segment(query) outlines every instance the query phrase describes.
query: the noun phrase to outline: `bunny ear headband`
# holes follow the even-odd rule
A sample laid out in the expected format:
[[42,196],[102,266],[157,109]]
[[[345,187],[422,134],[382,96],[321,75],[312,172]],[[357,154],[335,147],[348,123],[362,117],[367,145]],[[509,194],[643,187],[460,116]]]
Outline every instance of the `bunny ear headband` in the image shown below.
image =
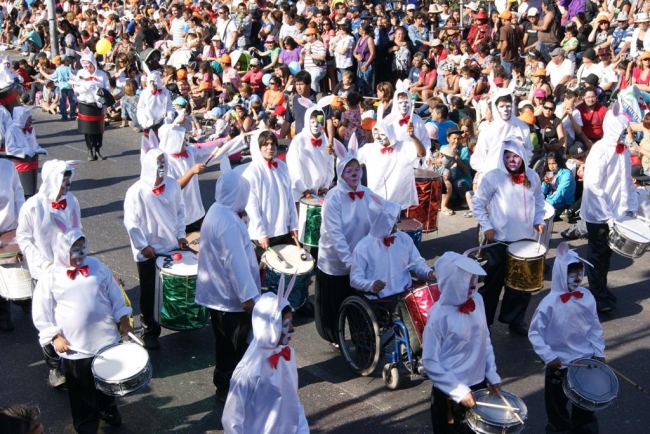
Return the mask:
[[278,315],[280,315],[284,305],[288,304],[288,298],[293,288],[297,274],[297,271],[292,277],[286,290],[284,289],[285,285],[285,281],[284,274],[281,275],[278,286],[277,301],[277,307],[276,311]]
[[76,212],[72,211],[71,214],[71,223],[69,226],[63,217],[50,212],[50,218],[53,224],[58,228],[61,233],[65,233],[70,230],[75,229],[80,230],[79,218]]
[[565,261],[569,259],[575,259],[574,262],[581,261],[585,263],[595,269],[594,265],[589,262],[576,254],[575,250],[571,250],[569,244],[566,242],[562,242],[557,248],[557,255],[558,259]]

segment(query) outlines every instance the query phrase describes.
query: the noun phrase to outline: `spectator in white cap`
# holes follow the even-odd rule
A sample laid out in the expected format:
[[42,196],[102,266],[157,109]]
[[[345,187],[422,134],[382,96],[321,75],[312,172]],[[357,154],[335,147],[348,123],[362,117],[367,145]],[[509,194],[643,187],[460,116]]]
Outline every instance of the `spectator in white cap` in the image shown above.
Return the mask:
[[19,40],[17,44],[22,47],[22,54],[26,55],[29,53],[36,53],[42,49],[43,45],[42,39],[31,23],[29,23],[24,26],[24,31],[22,32],[22,36]]
[[628,52],[629,49],[632,42],[632,37],[635,30],[629,26],[629,17],[627,12],[622,11],[617,15],[616,20],[618,25],[612,35],[612,41],[611,46],[615,55],[622,55]]
[[553,92],[556,97],[560,95],[565,88],[570,79],[574,76],[575,68],[574,63],[570,60],[565,58],[565,53],[563,49],[559,47],[557,47],[549,53],[551,60],[547,65],[546,70]]
[[[531,50],[534,49],[538,41],[537,30],[533,30],[533,26],[538,24],[540,16],[538,9],[533,7],[529,7],[525,14],[526,18],[521,24],[522,29],[524,34],[523,39],[523,47],[524,45],[523,53],[526,53]],[[526,3],[522,3],[525,5]]]

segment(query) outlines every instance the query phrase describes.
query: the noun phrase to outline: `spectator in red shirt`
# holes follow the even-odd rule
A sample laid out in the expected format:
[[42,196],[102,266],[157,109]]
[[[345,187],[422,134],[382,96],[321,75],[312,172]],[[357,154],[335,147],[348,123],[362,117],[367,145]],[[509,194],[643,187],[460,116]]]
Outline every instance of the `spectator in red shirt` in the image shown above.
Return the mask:
[[434,96],[434,91],[437,81],[437,72],[432,66],[431,61],[426,59],[422,61],[422,68],[417,82],[412,85],[410,91],[418,94],[418,95],[422,101],[427,101],[430,97]]
[[252,58],[250,62],[250,68],[248,72],[242,77],[241,81],[250,84],[253,89],[254,93],[261,97],[264,95],[265,87],[262,81],[264,74],[260,67],[260,61],[256,58]]
[[582,120],[582,131],[580,135],[580,140],[587,148],[591,148],[594,143],[602,138],[603,134],[602,124],[607,112],[607,106],[597,102],[597,90],[593,87],[587,87],[583,93],[583,102],[575,107],[580,113]]

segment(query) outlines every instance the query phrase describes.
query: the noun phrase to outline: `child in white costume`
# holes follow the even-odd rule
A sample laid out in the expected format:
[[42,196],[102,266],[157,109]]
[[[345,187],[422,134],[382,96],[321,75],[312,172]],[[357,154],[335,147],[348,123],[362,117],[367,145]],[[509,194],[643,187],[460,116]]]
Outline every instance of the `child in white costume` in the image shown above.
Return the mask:
[[35,132],[32,125],[32,117],[30,109],[20,106],[13,108],[13,119],[9,124],[5,133],[5,144],[7,154],[13,156],[21,158],[32,157],[36,154],[40,154],[47,155],[47,151],[38,145]]
[[138,123],[145,129],[143,130],[146,137],[152,129],[160,138],[159,129],[163,124],[171,124],[176,114],[173,108],[170,93],[167,89],[163,86],[161,76],[159,71],[147,72],[146,86],[142,91],[139,98],[136,112]]
[[551,291],[541,302],[536,310],[531,323],[528,336],[535,351],[547,365],[545,381],[545,399],[548,422],[546,432],[578,432],[588,434],[598,434],[598,423],[594,413],[573,405],[570,413],[567,408],[568,399],[563,391],[562,384],[567,371],[563,363],[570,363],[580,358],[593,358],[604,362],[605,343],[603,336],[603,330],[598,317],[595,298],[588,289],[580,286],[584,276],[583,260],[574,252],[570,250],[568,243],[563,243],[558,246],[553,269]]
[[[294,350],[288,345],[293,331],[291,308],[286,297],[283,296],[284,276],[279,281],[278,294],[267,293],[261,296],[255,305],[252,315],[253,339],[244,356],[233,373],[229,392],[223,413],[222,422],[225,434],[246,434],[250,433],[267,434],[309,434],[309,427],[298,394],[298,377]],[[284,293],[289,296],[294,283],[295,275]]]

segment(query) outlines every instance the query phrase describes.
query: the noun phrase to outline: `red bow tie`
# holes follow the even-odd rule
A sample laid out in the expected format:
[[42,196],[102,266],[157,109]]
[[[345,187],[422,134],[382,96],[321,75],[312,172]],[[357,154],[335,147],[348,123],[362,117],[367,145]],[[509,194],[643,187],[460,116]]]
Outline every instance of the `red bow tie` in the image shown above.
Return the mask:
[[151,94],[153,95],[162,94],[162,89],[152,89]]
[[31,134],[33,130],[33,127],[28,127],[30,128],[23,128],[22,130],[24,134]]
[[288,361],[291,359],[291,350],[289,346],[285,346],[284,348],[277,353],[274,354],[269,357],[268,356],[268,360],[271,365],[275,370],[277,367],[278,362],[281,357]]
[[467,301],[460,305],[458,309],[460,313],[469,314],[475,310],[475,303],[473,299],[474,298],[469,298]]
[[353,192],[349,192],[348,194],[351,200],[354,201],[355,199],[355,197],[358,197],[360,199],[362,199],[364,195],[364,192],[362,191],[355,191]]
[[383,238],[383,243],[386,247],[390,247],[394,242],[395,240],[395,236],[389,236]]
[[85,79],[87,81],[98,81],[97,78],[94,77],[94,76],[90,76]]
[[64,199],[59,202],[51,202],[51,207],[56,210],[61,209],[61,210],[65,210],[67,206],[67,201],[68,200]]
[[175,158],[188,158],[189,156],[188,152],[185,150],[183,150],[183,151],[179,153],[173,154],[171,155]]
[[399,125],[402,126],[409,123],[410,121],[410,116],[405,116],[400,120],[399,121]]
[[616,154],[620,154],[619,155],[624,153],[627,146],[623,143],[617,143],[616,148]]
[[311,144],[315,147],[320,147],[322,144],[322,139],[317,139],[311,138]]
[[153,194],[157,196],[161,195],[164,192],[165,188],[165,184],[164,184],[159,187],[152,189]]
[[379,151],[383,154],[389,153],[393,153],[394,151],[395,150],[391,147],[384,147]]
[[580,291],[571,291],[573,292],[569,292],[561,294],[560,297],[563,303],[567,303],[573,296],[577,299],[581,299],[583,297],[583,293]]
[[523,173],[516,175],[512,175],[510,176],[513,183],[516,184],[521,184],[524,182],[525,178],[525,174]]
[[269,169],[277,168],[278,166],[278,165],[277,161],[271,160],[267,160],[267,165]]
[[87,277],[89,273],[89,269],[88,265],[86,265],[81,267],[66,271],[68,276],[71,280],[75,280],[78,271],[80,273],[85,277]]

